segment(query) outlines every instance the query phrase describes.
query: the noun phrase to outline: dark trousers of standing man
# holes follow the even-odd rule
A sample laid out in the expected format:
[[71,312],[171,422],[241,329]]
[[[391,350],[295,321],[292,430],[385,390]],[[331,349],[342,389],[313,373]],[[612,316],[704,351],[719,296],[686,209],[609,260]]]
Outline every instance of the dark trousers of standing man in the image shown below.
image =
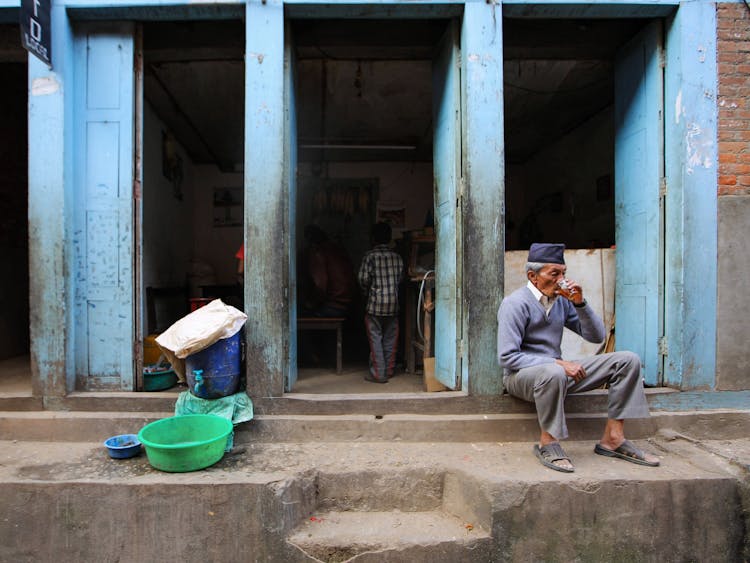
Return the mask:
[[399,329],[398,316],[378,316],[366,314],[364,319],[370,351],[369,368],[371,377],[379,381],[386,380],[393,376],[398,340]]

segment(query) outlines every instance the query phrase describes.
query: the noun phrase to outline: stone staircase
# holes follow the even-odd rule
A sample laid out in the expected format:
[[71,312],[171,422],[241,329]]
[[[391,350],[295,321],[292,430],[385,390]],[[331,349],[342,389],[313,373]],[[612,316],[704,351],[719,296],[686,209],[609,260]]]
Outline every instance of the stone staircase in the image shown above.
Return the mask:
[[[468,501],[464,488],[458,487],[454,476],[436,471],[407,471],[386,473],[366,472],[319,475],[317,481],[317,503],[312,515],[295,528],[287,541],[315,560],[334,563],[355,559],[359,561],[434,561],[466,562],[490,560],[492,545],[489,522],[477,514],[490,515],[489,498],[484,498],[481,508]],[[482,495],[479,491],[472,491],[474,500]]]
[[26,401],[0,400],[0,561],[28,562],[149,561],[184,563],[212,561],[291,563],[328,562],[423,562],[427,563],[565,561],[741,562],[750,560],[750,411],[735,409],[705,411],[655,410],[651,419],[628,426],[630,437],[662,458],[661,468],[646,468],[592,454],[603,420],[603,396],[571,397],[570,440],[565,446],[577,467],[570,476],[541,467],[530,451],[538,426],[529,406],[506,397],[491,401],[471,401],[466,398],[351,398],[347,401],[319,398],[257,401],[255,420],[235,428],[237,451],[204,471],[172,475],[153,470],[144,455],[128,460],[109,460],[101,443],[109,435],[137,431],[146,423],[172,414],[176,394],[72,394],[44,410]]

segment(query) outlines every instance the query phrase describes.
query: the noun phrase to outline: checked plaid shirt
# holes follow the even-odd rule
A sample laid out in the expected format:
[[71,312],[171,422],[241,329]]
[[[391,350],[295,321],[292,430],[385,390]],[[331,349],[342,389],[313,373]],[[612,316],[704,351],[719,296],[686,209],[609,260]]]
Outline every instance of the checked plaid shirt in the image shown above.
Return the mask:
[[393,316],[397,314],[399,309],[398,298],[398,286],[403,274],[403,261],[400,255],[390,249],[388,245],[383,244],[376,246],[364,255],[358,274],[358,280],[361,287],[367,295],[367,314],[377,316]]

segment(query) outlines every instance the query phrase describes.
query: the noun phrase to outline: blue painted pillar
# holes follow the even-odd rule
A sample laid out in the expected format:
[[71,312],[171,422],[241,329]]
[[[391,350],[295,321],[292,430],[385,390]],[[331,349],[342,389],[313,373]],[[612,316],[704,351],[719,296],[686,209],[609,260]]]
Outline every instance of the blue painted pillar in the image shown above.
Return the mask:
[[465,184],[463,198],[463,256],[464,334],[462,365],[465,390],[468,376],[468,388],[471,395],[489,395],[499,393],[502,389],[500,372],[496,358],[496,314],[502,296],[504,259],[504,160],[502,12],[501,5],[483,1],[466,2],[461,36],[463,95],[463,176]]
[[283,383],[287,360],[286,350],[290,332],[285,267],[290,250],[284,186],[284,7],[280,0],[249,0],[246,9],[245,148],[244,170],[245,194],[245,235],[247,259],[245,263],[245,310],[249,317],[246,325],[247,345],[247,382],[249,395],[256,397],[280,396],[283,392]]
[[685,389],[714,388],[716,364],[717,261],[717,124],[716,14],[714,2],[687,2],[681,4],[674,17],[667,20],[665,90],[665,166],[667,183],[665,227],[665,329],[668,351],[665,361],[664,384]]
[[63,6],[53,2],[51,15],[53,66],[52,71],[35,57],[29,54],[28,77],[29,82],[28,133],[29,145],[28,178],[29,263],[30,273],[30,347],[33,393],[47,397],[63,396],[74,387],[72,339],[72,297],[70,271],[70,237],[66,236],[72,224],[72,127],[66,127],[72,116],[72,99],[66,96],[66,79],[72,66],[72,37],[68,19]]

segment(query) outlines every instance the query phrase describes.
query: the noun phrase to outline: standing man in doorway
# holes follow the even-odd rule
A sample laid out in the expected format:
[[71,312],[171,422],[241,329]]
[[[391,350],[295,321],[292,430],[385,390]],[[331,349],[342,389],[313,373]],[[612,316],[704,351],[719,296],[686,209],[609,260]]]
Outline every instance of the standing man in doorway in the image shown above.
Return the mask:
[[387,383],[389,378],[393,376],[396,356],[399,330],[398,316],[399,308],[398,298],[400,281],[403,275],[403,261],[400,255],[390,248],[392,231],[389,224],[381,222],[374,225],[372,231],[373,248],[364,255],[358,274],[359,283],[367,298],[365,323],[370,350],[369,373],[366,380],[378,383]]
[[504,298],[498,312],[497,352],[499,364],[504,370],[503,385],[510,394],[535,404],[541,431],[539,442],[533,450],[542,464],[557,471],[574,472],[574,466],[558,441],[568,438],[564,409],[565,396],[570,392],[581,392],[598,388],[605,383],[609,384],[608,418],[602,438],[595,447],[594,453],[649,466],[659,466],[658,458],[642,451],[624,437],[624,419],[647,418],[649,414],[640,373],[640,359],[635,353],[623,351],[593,356],[574,361],[563,360],[561,356],[562,331],[565,326],[590,342],[602,342],[605,336],[604,324],[584,299],[582,287],[576,282],[565,278],[564,244],[533,243],[530,248],[526,269],[528,284]]

